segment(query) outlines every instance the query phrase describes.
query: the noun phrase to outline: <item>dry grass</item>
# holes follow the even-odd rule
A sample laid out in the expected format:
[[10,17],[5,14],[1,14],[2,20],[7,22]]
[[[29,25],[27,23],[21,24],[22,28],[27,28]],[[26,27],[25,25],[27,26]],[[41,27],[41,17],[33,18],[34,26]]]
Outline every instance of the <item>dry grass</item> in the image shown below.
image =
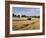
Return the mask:
[[31,30],[40,29],[39,26],[40,26],[40,22],[39,18],[32,18],[32,20],[27,20],[27,18],[19,18],[21,19],[14,17],[13,18],[13,30]]

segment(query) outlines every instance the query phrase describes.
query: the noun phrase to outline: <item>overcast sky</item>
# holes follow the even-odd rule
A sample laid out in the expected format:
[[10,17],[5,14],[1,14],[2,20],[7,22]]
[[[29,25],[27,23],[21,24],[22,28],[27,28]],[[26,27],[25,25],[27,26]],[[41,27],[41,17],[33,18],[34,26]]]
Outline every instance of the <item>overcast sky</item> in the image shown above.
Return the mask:
[[33,8],[21,7],[13,7],[12,9],[12,13],[16,14],[14,15],[20,15],[18,14],[22,15],[33,16],[40,16],[40,8]]

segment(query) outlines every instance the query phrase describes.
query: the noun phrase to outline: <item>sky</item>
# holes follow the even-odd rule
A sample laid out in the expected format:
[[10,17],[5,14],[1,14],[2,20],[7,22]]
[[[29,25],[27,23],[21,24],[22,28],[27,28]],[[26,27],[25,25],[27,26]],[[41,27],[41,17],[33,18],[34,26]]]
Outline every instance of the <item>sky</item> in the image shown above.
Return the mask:
[[22,15],[33,16],[40,16],[40,8],[33,8],[29,7],[31,8],[23,7],[13,7],[12,9],[12,13],[16,15],[20,15],[18,14]]

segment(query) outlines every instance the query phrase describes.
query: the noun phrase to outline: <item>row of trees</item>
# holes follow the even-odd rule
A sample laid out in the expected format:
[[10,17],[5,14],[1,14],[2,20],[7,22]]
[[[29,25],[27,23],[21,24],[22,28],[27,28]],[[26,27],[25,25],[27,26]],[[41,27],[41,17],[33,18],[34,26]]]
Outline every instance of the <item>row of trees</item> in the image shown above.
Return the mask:
[[[33,17],[40,18],[40,16],[31,16],[21,15],[21,17]],[[13,17],[20,17],[20,15],[14,15],[13,13]]]

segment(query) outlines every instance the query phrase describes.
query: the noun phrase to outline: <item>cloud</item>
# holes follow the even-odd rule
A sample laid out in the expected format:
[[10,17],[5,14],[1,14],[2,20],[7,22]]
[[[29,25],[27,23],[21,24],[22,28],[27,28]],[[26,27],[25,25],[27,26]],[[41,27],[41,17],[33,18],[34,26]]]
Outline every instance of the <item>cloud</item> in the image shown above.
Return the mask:
[[13,7],[12,10],[13,13],[17,15],[19,14],[24,15],[22,14],[29,16],[39,16],[40,14],[40,8],[32,8],[20,7]]

